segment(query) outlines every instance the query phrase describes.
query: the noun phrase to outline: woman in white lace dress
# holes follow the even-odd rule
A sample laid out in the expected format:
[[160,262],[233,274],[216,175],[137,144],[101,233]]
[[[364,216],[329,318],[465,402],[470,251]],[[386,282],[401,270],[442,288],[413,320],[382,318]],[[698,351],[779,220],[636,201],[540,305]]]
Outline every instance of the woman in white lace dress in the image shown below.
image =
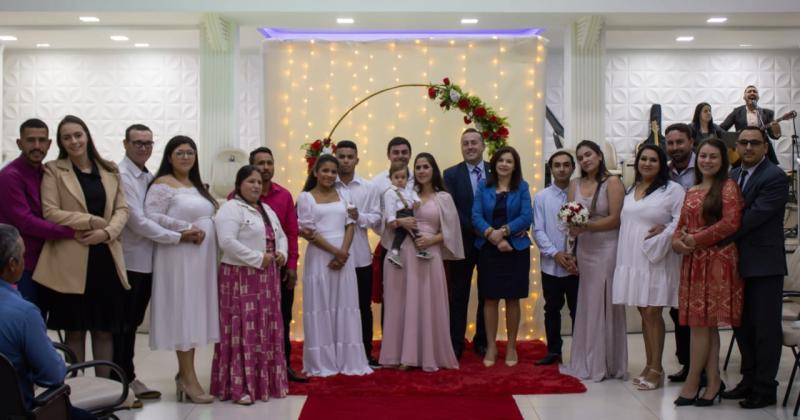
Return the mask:
[[210,403],[214,398],[205,392],[198,381],[194,367],[194,348],[219,341],[217,283],[217,247],[213,218],[218,204],[203,185],[199,175],[197,149],[192,139],[184,136],[176,136],[170,140],[166,146],[160,167],[148,191],[145,203],[145,214],[164,227],[179,232],[191,229],[202,231],[194,243],[156,244],[153,268],[153,287],[150,311],[150,347],[154,350],[174,350],[177,354],[179,369],[176,379],[176,391],[180,402],[185,395],[193,403]]

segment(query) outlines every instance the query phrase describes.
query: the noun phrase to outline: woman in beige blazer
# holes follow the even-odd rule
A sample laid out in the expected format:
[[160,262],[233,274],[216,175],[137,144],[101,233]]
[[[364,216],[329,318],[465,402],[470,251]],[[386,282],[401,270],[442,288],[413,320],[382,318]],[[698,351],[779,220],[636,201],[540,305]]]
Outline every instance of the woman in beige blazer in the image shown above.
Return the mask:
[[[128,211],[117,165],[100,158],[86,124],[77,117],[68,115],[60,123],[57,130],[58,160],[47,162],[41,188],[43,213],[46,220],[73,228],[76,232],[74,239],[46,241],[33,276],[35,281],[46,287],[46,305],[49,312],[47,324],[50,329],[66,330],[66,343],[77,355],[80,361],[84,360],[85,334],[91,330],[93,355],[95,359],[113,360],[112,333],[122,331],[125,309],[125,295],[130,287],[127,281],[120,234],[128,218]],[[109,368],[97,368],[97,375],[108,376]]]

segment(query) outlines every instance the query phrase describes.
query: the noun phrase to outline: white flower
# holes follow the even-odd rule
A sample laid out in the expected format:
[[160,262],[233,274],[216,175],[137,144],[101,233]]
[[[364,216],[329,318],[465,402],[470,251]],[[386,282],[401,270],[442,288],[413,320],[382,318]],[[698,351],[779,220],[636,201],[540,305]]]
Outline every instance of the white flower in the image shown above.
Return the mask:
[[449,94],[450,98],[452,102],[458,102],[458,101],[461,97],[461,95],[454,89],[450,89]]
[[328,146],[327,146],[323,148],[321,152],[321,155],[329,154],[333,154],[333,152],[332,147]]

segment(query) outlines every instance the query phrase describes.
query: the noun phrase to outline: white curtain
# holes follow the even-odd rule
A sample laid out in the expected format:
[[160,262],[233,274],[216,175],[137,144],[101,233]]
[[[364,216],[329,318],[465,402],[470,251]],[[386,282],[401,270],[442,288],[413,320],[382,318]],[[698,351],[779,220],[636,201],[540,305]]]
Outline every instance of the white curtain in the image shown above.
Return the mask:
[[[537,37],[436,38],[421,37],[417,39],[388,39],[364,41],[302,40],[268,40],[263,45],[264,73],[264,121],[265,144],[273,150],[276,160],[275,181],[287,187],[296,197],[306,177],[306,165],[300,145],[327,136],[333,126],[349,107],[374,92],[400,84],[441,83],[444,77],[482,99],[500,115],[508,118],[510,134],[509,143],[521,153],[524,177],[531,185],[531,194],[541,188],[544,176],[543,148],[545,40]],[[406,137],[412,143],[413,155],[425,151],[433,154],[442,170],[461,161],[459,144],[460,134],[467,127],[459,110],[443,112],[436,101],[429,100],[425,87],[412,87],[393,90],[374,97],[351,112],[331,136],[334,141],[349,139],[358,143],[360,162],[356,171],[367,179],[388,167],[386,144],[394,136]],[[523,322],[520,335],[524,339],[543,338],[543,329],[537,252],[532,252],[531,297],[522,302]],[[293,324],[293,338],[302,337],[302,321]],[[295,305],[296,319],[301,320],[302,304],[298,298]],[[468,337],[474,333],[474,319],[469,320]],[[380,336],[379,317],[376,317],[376,337]]]

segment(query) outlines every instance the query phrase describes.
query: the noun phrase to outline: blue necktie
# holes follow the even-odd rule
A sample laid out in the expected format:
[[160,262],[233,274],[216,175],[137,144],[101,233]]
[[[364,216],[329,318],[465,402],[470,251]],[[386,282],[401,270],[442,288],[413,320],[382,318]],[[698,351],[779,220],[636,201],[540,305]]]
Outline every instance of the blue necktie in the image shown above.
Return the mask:
[[472,172],[475,176],[476,181],[473,188],[473,195],[477,190],[477,186],[478,188],[479,183],[482,179],[482,171],[480,167],[479,166],[475,166],[472,171]]

